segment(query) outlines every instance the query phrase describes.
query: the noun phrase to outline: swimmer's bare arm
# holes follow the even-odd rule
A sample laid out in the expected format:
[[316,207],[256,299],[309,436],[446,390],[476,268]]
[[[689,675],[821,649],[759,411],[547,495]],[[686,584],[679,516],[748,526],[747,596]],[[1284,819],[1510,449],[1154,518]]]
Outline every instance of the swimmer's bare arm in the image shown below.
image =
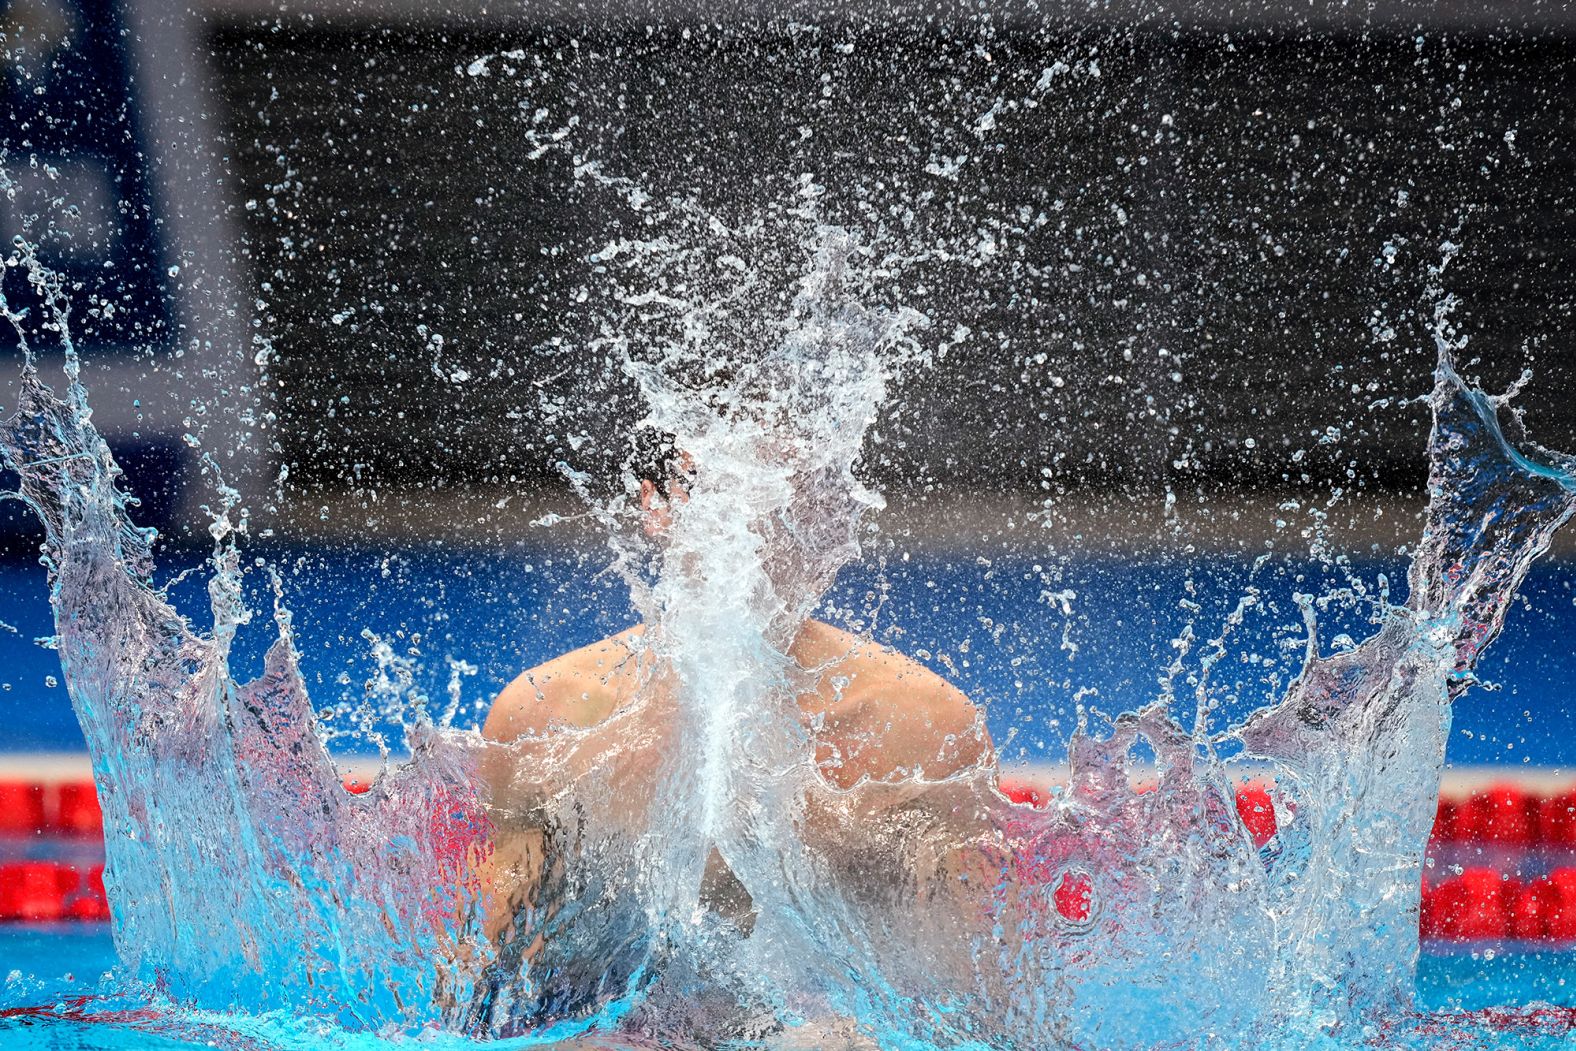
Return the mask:
[[[908,794],[979,768],[994,770],[994,750],[980,710],[955,686],[910,658],[830,626],[812,621],[793,647],[796,661],[813,675],[812,687],[801,699],[801,706],[812,733],[818,768],[829,784],[846,789],[859,785],[887,784]],[[892,791],[871,795],[894,797]]]
[[[960,923],[974,913],[975,899],[999,872],[988,849],[998,805],[996,754],[981,712],[959,689],[909,658],[826,627],[817,639],[825,646],[817,653],[807,646],[804,656],[821,658],[820,684],[808,710],[822,776],[835,791],[819,800],[811,823],[826,836],[825,846],[846,856],[888,857],[888,865],[909,871],[935,905],[946,901]],[[845,655],[826,656],[834,645]]]
[[644,637],[644,627],[636,627],[563,655],[522,673],[497,696],[481,731],[487,740],[509,743],[528,737],[540,736],[560,728],[589,728],[604,722],[631,693],[631,685],[637,682],[642,657],[637,642]]
[[642,633],[636,628],[565,655],[523,673],[498,695],[481,731],[488,744],[481,765],[481,776],[489,791],[494,850],[481,874],[486,891],[485,934],[491,941],[502,935],[521,906],[530,902],[539,888],[546,851],[545,803],[592,765],[607,747],[597,729],[614,713],[640,678],[634,665],[639,659],[632,642]]

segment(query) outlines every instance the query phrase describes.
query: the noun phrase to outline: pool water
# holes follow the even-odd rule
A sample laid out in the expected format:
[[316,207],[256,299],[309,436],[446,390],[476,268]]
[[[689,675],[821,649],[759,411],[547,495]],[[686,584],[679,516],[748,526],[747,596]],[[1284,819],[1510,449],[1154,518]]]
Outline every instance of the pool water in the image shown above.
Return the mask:
[[[76,999],[108,990],[108,973],[114,965],[114,951],[108,925],[79,923],[72,926],[18,925],[0,929],[0,970],[5,976],[0,992],[0,1047],[8,1051],[160,1051],[210,1046],[266,1049],[281,1046],[311,1046],[292,1039],[282,1043],[248,1032],[253,1026],[238,1018],[230,1028],[210,1019],[196,1025],[196,1040],[163,1035],[157,1030],[182,1023],[127,1005],[107,1021],[71,1017]],[[1428,1012],[1479,1012],[1476,1020],[1492,1031],[1498,1024],[1506,1034],[1492,1046],[1572,1046],[1576,1033],[1552,1034],[1537,1026],[1538,1011],[1512,1013],[1501,1017],[1494,1009],[1539,1006],[1576,1009],[1576,952],[1476,944],[1424,951],[1418,970],[1418,1003]],[[362,1037],[323,1041],[339,1049],[393,1047],[395,1042]],[[1440,1047],[1485,1046],[1459,1043],[1461,1037],[1482,1037],[1446,1027]],[[426,1039],[398,1042],[425,1049],[433,1045]],[[53,1016],[35,1012],[39,1007],[55,1007]],[[521,1046],[519,1041],[505,1041],[491,1046]],[[1561,1014],[1559,1028],[1568,1028],[1568,1017]],[[1537,1037],[1554,1035],[1555,1043]]]

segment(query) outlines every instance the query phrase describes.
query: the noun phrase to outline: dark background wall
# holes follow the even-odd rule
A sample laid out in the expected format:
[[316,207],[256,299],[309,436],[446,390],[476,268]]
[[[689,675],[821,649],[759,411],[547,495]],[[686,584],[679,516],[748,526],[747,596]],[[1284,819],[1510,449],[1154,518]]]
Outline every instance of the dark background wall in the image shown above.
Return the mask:
[[[1445,239],[1462,246],[1443,286],[1461,298],[1455,321],[1471,336],[1469,369],[1500,388],[1531,366],[1537,375],[1521,398],[1533,434],[1552,446],[1576,446],[1576,357],[1568,333],[1575,290],[1576,47],[1561,33],[1417,33],[1405,28],[1182,30],[1061,25],[991,37],[991,62],[971,61],[956,37],[858,29],[852,55],[769,22],[755,29],[459,26],[282,19],[221,23],[209,38],[245,266],[268,304],[263,321],[278,350],[280,456],[300,492],[555,483],[551,443],[518,420],[547,368],[536,349],[574,315],[575,252],[606,240],[607,216],[573,193],[563,157],[531,160],[519,130],[522,106],[579,114],[587,153],[660,193],[702,185],[739,211],[759,203],[762,173],[812,164],[835,209],[871,199],[868,172],[892,169],[898,131],[977,155],[958,180],[934,178],[928,205],[950,228],[1024,207],[1052,218],[970,282],[902,290],[905,303],[971,326],[975,336],[899,393],[904,443],[874,475],[889,488],[936,480],[961,489],[1037,492],[1050,465],[1057,487],[1274,491],[1320,481],[1414,495],[1421,483],[1422,394],[1433,359],[1425,285]],[[970,135],[972,101],[1010,93],[1057,60],[1072,68],[1037,110],[1005,116],[986,137]],[[473,57],[512,48],[543,56],[556,75],[529,87],[463,75]],[[460,390],[437,374],[419,325],[444,332],[447,357],[482,379]],[[828,110],[819,89],[830,79],[838,106]],[[818,132],[807,147],[796,130],[810,121]]]

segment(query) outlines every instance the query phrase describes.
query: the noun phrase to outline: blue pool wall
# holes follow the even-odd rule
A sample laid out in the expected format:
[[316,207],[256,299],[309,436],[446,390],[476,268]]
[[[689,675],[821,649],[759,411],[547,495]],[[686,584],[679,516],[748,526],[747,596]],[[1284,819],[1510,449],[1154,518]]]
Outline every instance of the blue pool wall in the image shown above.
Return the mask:
[[[1134,555],[1049,560],[1024,551],[987,556],[944,551],[917,551],[869,558],[844,569],[820,612],[828,620],[865,632],[926,663],[984,705],[993,735],[1009,762],[1058,762],[1081,709],[1097,730],[1105,717],[1153,701],[1190,627],[1193,652],[1170,683],[1181,713],[1191,715],[1197,659],[1250,588],[1257,598],[1211,677],[1218,729],[1273,698],[1295,672],[1307,641],[1294,594],[1324,595],[1387,585],[1397,601],[1405,595],[1405,564],[1396,558],[1334,566],[1299,560],[1215,554],[1179,559]],[[318,708],[358,705],[375,667],[366,630],[414,663],[417,687],[443,707],[454,657],[477,668],[463,679],[460,725],[478,725],[490,698],[522,669],[635,623],[626,588],[608,569],[602,549],[520,543],[506,550],[434,542],[373,548],[349,542],[304,546],[254,545],[247,550],[249,595],[258,615],[242,635],[234,660],[239,675],[254,673],[271,638],[271,585],[255,561],[267,560],[280,569],[311,694]],[[1576,754],[1576,560],[1554,559],[1536,565],[1480,671],[1485,686],[1469,692],[1457,707],[1448,759],[1460,766],[1560,768]],[[12,546],[0,563],[0,751],[71,752],[83,747],[54,652],[45,573],[34,555]],[[177,605],[200,626],[207,621],[201,551],[173,549],[162,559],[162,581],[197,567],[169,589]],[[1323,650],[1363,637],[1373,606],[1334,601],[1317,610]],[[336,738],[334,749],[352,756],[373,750],[367,739]]]

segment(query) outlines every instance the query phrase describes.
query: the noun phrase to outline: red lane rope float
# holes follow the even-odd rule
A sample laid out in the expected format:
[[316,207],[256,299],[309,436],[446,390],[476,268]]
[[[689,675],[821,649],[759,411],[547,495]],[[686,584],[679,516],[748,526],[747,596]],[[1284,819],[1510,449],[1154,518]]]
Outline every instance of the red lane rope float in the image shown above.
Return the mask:
[[1435,842],[1450,844],[1482,844],[1505,848],[1576,848],[1576,788],[1542,797],[1512,782],[1501,782],[1463,798],[1442,797],[1439,803],[1433,835]]
[[1051,796],[1049,787],[1009,778],[1004,778],[998,783],[999,791],[1008,799],[1015,804],[1031,806],[1037,808],[1043,808],[1049,804]]
[[95,865],[85,875],[80,876],[74,895],[67,903],[66,916],[70,919],[92,922],[103,922],[112,919],[103,880],[104,865]]
[[[1461,941],[1504,940],[1576,942],[1576,808],[1576,788],[1544,796],[1505,781],[1463,798],[1441,798],[1431,849],[1463,861],[1464,850],[1500,866],[1470,865],[1445,878],[1426,877],[1422,890],[1420,926],[1424,940]],[[103,818],[91,780],[56,784],[0,779],[0,921],[107,920],[110,914],[103,887],[101,863],[89,866],[25,857],[5,857],[4,837],[22,838],[26,854],[38,853],[31,843],[44,836],[88,841],[103,835]],[[484,837],[484,822],[457,800],[438,803],[430,832],[441,862],[451,867]],[[1236,812],[1255,845],[1264,846],[1278,831],[1272,784],[1255,779],[1236,786]],[[1087,874],[1066,874],[1052,894],[1056,909],[1069,919],[1082,920],[1089,914],[1092,891]],[[1012,803],[1038,808],[1049,806],[1054,794],[1049,784],[1006,777],[999,788]],[[368,792],[369,784],[347,776],[343,787],[355,794]]]
[[23,861],[0,865],[0,920],[44,922],[60,920],[64,917],[68,885],[71,881],[66,869],[51,861]]
[[1259,782],[1249,782],[1238,786],[1236,793],[1236,810],[1244,826],[1251,836],[1256,847],[1262,847],[1276,834],[1278,827],[1273,801],[1268,786]]
[[103,833],[103,818],[94,781],[88,780],[58,785],[56,794],[52,828],[59,834],[82,837],[101,837]]
[[1061,875],[1053,891],[1052,900],[1057,911],[1067,920],[1080,923],[1087,921],[1092,913],[1093,881],[1088,873],[1069,869]]
[[1437,830],[1437,838],[1457,842],[1481,842],[1520,847],[1537,843],[1540,839],[1539,814],[1541,800],[1515,784],[1501,783],[1474,794],[1452,808],[1450,826]]
[[1576,789],[1539,800],[1537,806],[1537,825],[1540,843],[1550,847],[1576,848]]
[[45,828],[45,792],[43,784],[17,781],[0,781],[0,835],[15,836],[28,836],[40,834]]
[[0,836],[36,836],[97,837],[103,834],[103,821],[95,784],[90,780],[50,784],[0,779]]
[[1424,940],[1467,941],[1511,939],[1533,941],[1576,942],[1576,868],[1560,868],[1526,883],[1493,869],[1482,867],[1467,869],[1458,876],[1435,883],[1424,883],[1420,924]]
[[0,864],[0,921],[19,922],[51,922],[65,920],[101,921],[110,919],[110,912],[103,884],[103,865],[95,865],[83,872],[78,867],[55,861],[19,861]]
[[1509,902],[1515,891],[1496,870],[1485,868],[1471,868],[1457,877],[1433,887],[1424,886],[1419,927],[1423,936],[1447,940],[1498,940],[1508,937],[1510,926]]

